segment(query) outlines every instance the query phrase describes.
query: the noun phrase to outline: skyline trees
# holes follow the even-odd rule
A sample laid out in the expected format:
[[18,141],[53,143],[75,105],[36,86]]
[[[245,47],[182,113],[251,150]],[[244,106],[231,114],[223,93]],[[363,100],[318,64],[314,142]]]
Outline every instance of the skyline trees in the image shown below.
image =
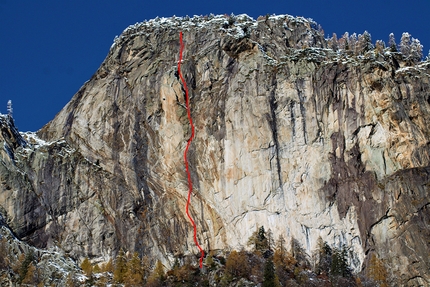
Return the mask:
[[328,48],[338,52],[343,51],[355,56],[362,55],[370,51],[374,50],[378,53],[381,53],[385,50],[395,53],[399,53],[406,60],[415,63],[424,60],[428,60],[429,56],[425,59],[423,57],[423,46],[418,39],[414,38],[407,32],[402,34],[400,42],[397,45],[394,33],[390,33],[388,39],[388,45],[382,40],[376,40],[375,44],[372,43],[371,34],[365,30],[362,34],[356,35],[356,32],[351,35],[346,31],[339,39],[335,33],[333,33],[332,37],[328,38],[327,41]]

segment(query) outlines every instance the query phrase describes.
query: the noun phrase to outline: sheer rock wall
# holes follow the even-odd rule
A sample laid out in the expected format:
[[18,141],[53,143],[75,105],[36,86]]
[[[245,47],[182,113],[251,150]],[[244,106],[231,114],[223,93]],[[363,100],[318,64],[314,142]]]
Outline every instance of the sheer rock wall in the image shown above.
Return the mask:
[[367,54],[359,57],[327,50],[325,41],[313,21],[281,15],[255,21],[240,15],[233,24],[224,18],[158,19],[129,27],[118,37],[100,68],[54,119],[37,133],[48,143],[16,148],[14,162],[2,154],[0,200],[1,212],[18,235],[38,247],[58,245],[74,258],[88,256],[95,261],[104,261],[121,248],[163,258],[164,263],[172,264],[174,256],[197,254],[192,238],[192,229],[185,215],[184,208],[188,189],[183,160],[183,151],[190,132],[184,104],[184,94],[177,72],[179,45],[179,31],[183,31],[185,44],[182,71],[190,89],[192,118],[196,127],[196,137],[191,146],[189,155],[194,187],[191,211],[198,226],[198,238],[206,250],[245,247],[252,232],[260,225],[271,230],[275,239],[282,235],[289,243],[295,237],[310,255],[316,250],[318,237],[335,246],[347,245],[351,252],[351,266],[357,271],[362,270],[373,251],[387,264],[395,284],[429,284],[429,258],[430,218],[428,192],[429,178],[430,100],[429,87],[429,62],[406,68],[395,54]]

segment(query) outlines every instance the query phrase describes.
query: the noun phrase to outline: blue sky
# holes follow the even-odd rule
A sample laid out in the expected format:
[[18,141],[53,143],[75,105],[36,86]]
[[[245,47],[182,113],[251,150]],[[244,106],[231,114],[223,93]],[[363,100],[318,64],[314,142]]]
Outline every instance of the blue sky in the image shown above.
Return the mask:
[[106,56],[115,36],[120,34],[128,25],[158,16],[163,17],[193,15],[244,13],[256,18],[260,15],[273,14],[287,14],[312,18],[322,26],[326,35],[336,32],[339,37],[346,31],[360,33],[366,30],[371,33],[373,41],[381,39],[387,42],[389,33],[393,32],[398,42],[403,32],[409,32],[414,38],[418,38],[424,46],[424,52],[426,56],[430,48],[429,18],[430,12],[430,0],[401,1],[397,0],[303,0],[285,1],[281,0],[247,1],[224,0],[216,1],[178,1],[88,0],[61,1],[57,0],[0,0],[0,113],[6,113],[7,100],[11,99],[13,103],[15,122],[21,131],[36,131],[53,118],[97,69]]

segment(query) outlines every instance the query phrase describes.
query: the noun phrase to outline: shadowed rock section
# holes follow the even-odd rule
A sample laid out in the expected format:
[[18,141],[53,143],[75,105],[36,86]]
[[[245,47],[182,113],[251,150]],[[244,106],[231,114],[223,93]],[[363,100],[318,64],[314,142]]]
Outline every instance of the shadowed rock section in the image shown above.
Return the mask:
[[[100,68],[54,119],[38,132],[41,141],[33,135],[22,135],[29,145],[13,147],[13,159],[2,151],[0,199],[0,211],[17,236],[39,247],[58,245],[73,258],[88,256],[95,262],[106,261],[121,248],[162,259],[165,264],[172,265],[174,256],[198,256],[193,244],[192,231],[183,211],[187,194],[187,183],[182,157],[189,132],[183,94],[176,67],[179,44],[179,31],[183,31],[186,48],[181,69],[190,90],[192,116],[197,131],[189,155],[192,179],[195,189],[191,213],[199,227],[199,240],[207,250],[244,247],[256,226],[263,226],[277,238],[281,235],[289,243],[294,237],[310,255],[316,249],[318,237],[335,246],[347,245],[351,251],[351,265],[356,272],[365,268],[372,252],[389,265],[393,284],[429,285],[429,198],[428,194],[429,174],[430,110],[429,79],[430,69],[428,61],[409,67],[396,54],[371,52],[358,56],[331,51],[314,22],[299,17],[275,16],[256,21],[242,15],[231,22],[220,16],[209,19],[195,17],[188,20],[178,18],[153,20],[129,27],[116,40]],[[2,131],[9,128],[2,121]]]

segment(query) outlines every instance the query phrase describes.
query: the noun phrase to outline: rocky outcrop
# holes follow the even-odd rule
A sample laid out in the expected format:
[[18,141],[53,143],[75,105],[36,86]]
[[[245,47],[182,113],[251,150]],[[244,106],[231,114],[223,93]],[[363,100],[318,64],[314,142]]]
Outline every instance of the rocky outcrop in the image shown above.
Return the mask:
[[75,261],[67,257],[61,249],[57,247],[49,248],[49,250],[44,250],[38,249],[18,239],[4,222],[4,218],[0,215],[0,286],[17,286],[16,283],[23,270],[22,257],[27,258],[32,258],[32,263],[35,267],[34,276],[39,282],[44,284],[40,286],[61,285],[66,284],[67,278],[74,279],[77,283],[80,278],[85,278],[76,264]]
[[389,267],[393,285],[429,285],[429,205],[428,194],[430,121],[429,62],[407,67],[395,53],[369,52],[359,57],[330,50],[314,21],[288,16],[268,17],[255,21],[245,16],[237,16],[233,21],[224,17],[156,19],[129,27],[115,41],[106,59],[98,70],[54,119],[37,134],[47,142],[41,142],[33,134],[23,136],[32,146],[15,148],[13,161],[7,162],[2,154],[0,200],[1,212],[18,236],[38,247],[57,245],[74,258],[88,256],[95,261],[104,261],[121,248],[162,258],[164,263],[173,264],[173,258],[198,253],[193,243],[191,226],[187,221],[184,210],[187,193],[187,184],[182,155],[189,133],[182,87],[176,70],[179,50],[179,31],[183,31],[185,44],[182,72],[190,89],[192,115],[197,133],[188,153],[195,190],[191,212],[198,225],[198,236],[206,251],[245,247],[248,239],[258,225],[270,228],[275,238],[297,239],[310,255],[316,250],[319,237],[335,246],[346,245],[350,251],[351,265],[356,272],[366,267],[369,254],[376,253]]

